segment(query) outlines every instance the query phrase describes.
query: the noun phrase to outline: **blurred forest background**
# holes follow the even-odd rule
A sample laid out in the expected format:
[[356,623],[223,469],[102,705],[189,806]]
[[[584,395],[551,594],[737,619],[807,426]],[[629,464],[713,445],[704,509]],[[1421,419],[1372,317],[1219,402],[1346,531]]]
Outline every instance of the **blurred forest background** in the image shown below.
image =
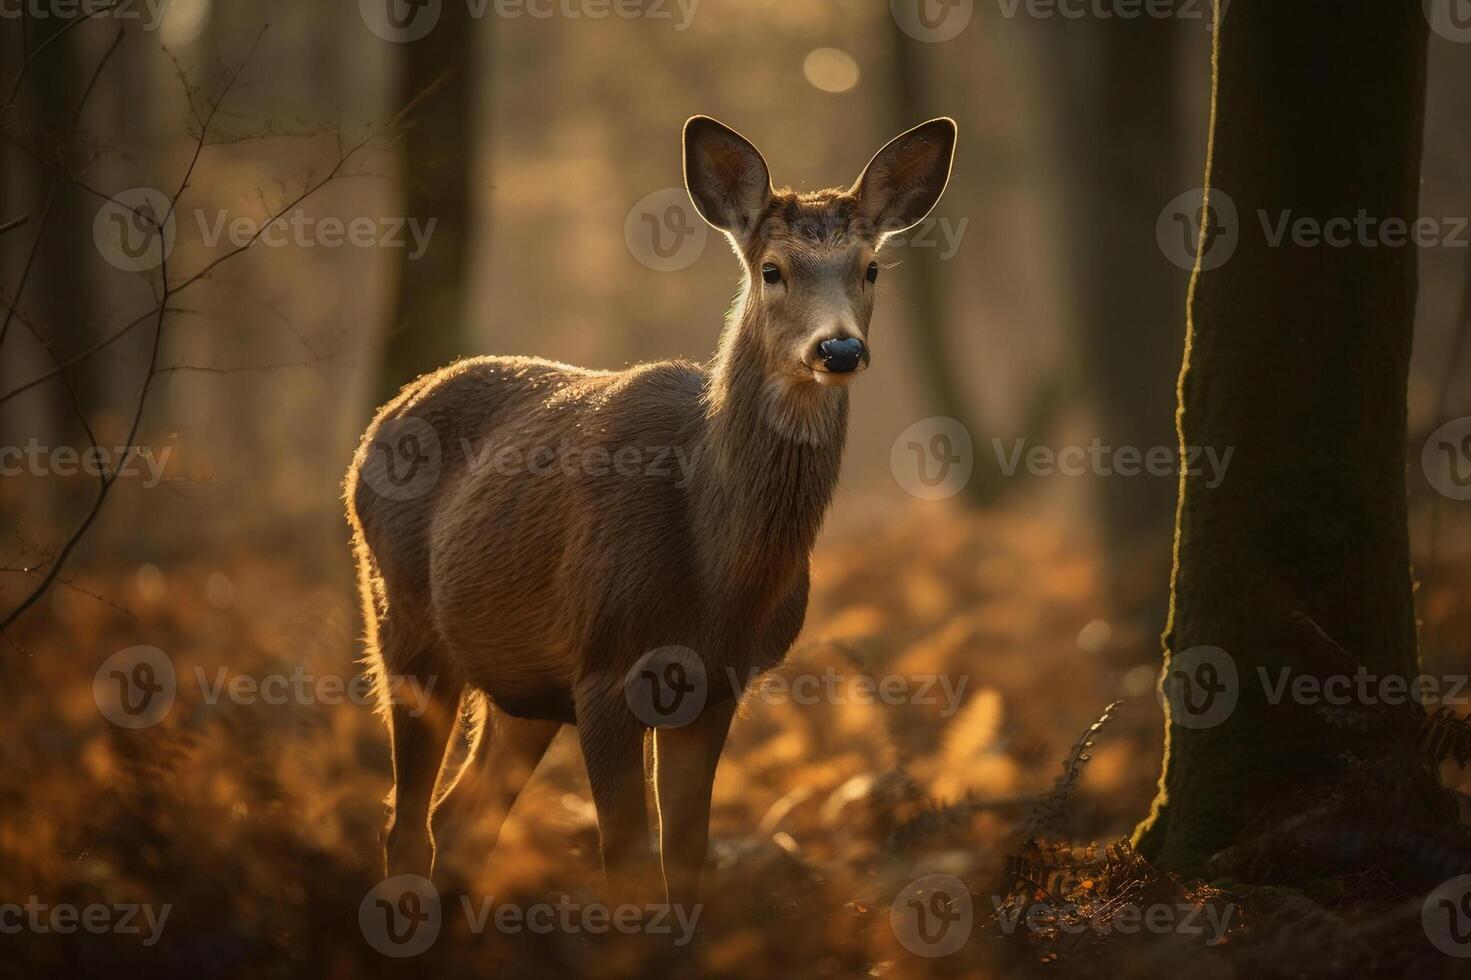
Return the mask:
[[[469,17],[449,0],[429,38],[404,45],[377,36],[353,4],[171,0],[162,15],[0,18],[0,271],[0,445],[62,447],[103,446],[145,446],[164,474],[119,479],[49,590],[5,632],[0,677],[48,692],[13,699],[0,748],[0,864],[7,893],[152,895],[184,905],[176,929],[211,941],[161,954],[186,963],[322,956],[347,970],[349,939],[303,953],[302,931],[351,934],[357,898],[372,881],[388,766],[383,730],[367,707],[205,705],[185,689],[167,724],[133,737],[105,724],[90,701],[93,670],[118,649],[147,643],[184,665],[351,675],[360,631],[339,484],[372,409],[416,373],[469,353],[526,353],[606,369],[653,358],[709,356],[737,281],[737,263],[714,233],[670,259],[646,252],[638,234],[681,196],[679,128],[691,113],[715,115],[760,146],[779,185],[846,186],[885,139],[934,115],[952,115],[961,129],[955,176],[922,242],[889,251],[871,336],[874,367],[858,382],[840,491],[814,559],[814,601],[793,662],[800,668],[945,673],[970,678],[961,712],[943,719],[933,709],[753,704],[737,722],[716,790],[716,862],[728,885],[774,920],[703,955],[718,969],[789,958],[836,974],[903,955],[882,932],[846,923],[880,903],[885,884],[931,867],[966,875],[998,866],[1027,795],[1046,790],[1073,740],[1113,700],[1125,702],[1090,766],[1072,817],[1082,838],[1124,835],[1147,808],[1159,770],[1161,717],[1154,690],[1168,587],[1174,478],[1004,475],[993,444],[1170,447],[1189,273],[1156,238],[1162,210],[1202,181],[1209,100],[1209,27],[1206,15],[1130,22],[1006,16],[1007,5],[978,3],[955,38],[925,40],[904,32],[889,5],[868,0],[701,0],[693,9],[645,3],[669,17]],[[1471,410],[1467,232],[1456,247],[1422,248],[1407,464],[1427,669],[1466,672],[1471,509],[1433,492],[1419,464],[1427,434]],[[597,840],[573,739],[564,740],[506,833],[499,887],[592,887]],[[97,479],[29,471],[0,477],[0,617],[30,595],[94,505]],[[1471,213],[1471,46],[1433,36],[1421,213],[1448,220]],[[187,173],[166,270],[173,287],[222,260],[168,299],[156,354],[161,275],[118,270],[93,239],[103,194],[148,186],[173,197]],[[423,257],[400,248],[255,243],[239,255],[209,237],[220,215],[260,224],[286,207],[318,219],[435,219]],[[901,432],[933,415],[959,419],[974,441],[974,472],[965,491],[944,501],[913,496],[890,457]],[[534,954],[577,967],[576,951],[514,949],[478,966],[488,970]]]

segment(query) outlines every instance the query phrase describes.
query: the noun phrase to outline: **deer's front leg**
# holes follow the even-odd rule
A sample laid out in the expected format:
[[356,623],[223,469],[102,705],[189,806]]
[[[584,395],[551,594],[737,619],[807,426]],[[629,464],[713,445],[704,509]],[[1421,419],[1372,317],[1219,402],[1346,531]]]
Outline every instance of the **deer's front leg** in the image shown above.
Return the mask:
[[606,684],[584,682],[577,691],[577,718],[578,732],[597,813],[604,870],[608,881],[610,905],[647,903],[657,870],[650,839],[643,760],[643,740],[646,729],[631,711],[617,682]]
[[710,807],[714,777],[736,705],[735,698],[708,707],[693,721],[684,726],[655,729],[655,776],[662,863],[668,903],[692,907],[698,899],[701,877],[707,853]]

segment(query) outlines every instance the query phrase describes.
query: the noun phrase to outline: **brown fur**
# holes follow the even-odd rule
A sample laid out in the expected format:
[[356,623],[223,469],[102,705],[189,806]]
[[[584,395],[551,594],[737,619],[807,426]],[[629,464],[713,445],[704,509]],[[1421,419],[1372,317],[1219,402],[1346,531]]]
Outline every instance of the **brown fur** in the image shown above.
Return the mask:
[[[576,724],[597,805],[606,869],[616,890],[641,891],[652,874],[643,791],[642,725],[624,700],[624,676],[649,649],[675,645],[695,651],[706,668],[708,699],[699,719],[679,729],[657,729],[655,781],[668,900],[692,900],[705,854],[710,785],[735,702],[729,672],[743,679],[779,664],[802,626],[808,591],[808,558],[837,481],[849,410],[847,388],[820,383],[813,352],[823,338],[866,337],[874,291],[864,275],[886,232],[915,223],[932,207],[948,177],[955,130],[948,120],[929,123],[889,144],[850,191],[773,192],[759,153],[734,132],[698,116],[686,128],[686,178],[703,216],[730,237],[748,273],[741,294],[709,365],[669,360],[616,372],[589,370],[532,358],[477,356],[412,382],[376,414],[347,474],[346,495],[367,618],[368,663],[387,702],[393,676],[435,682],[427,712],[386,704],[395,753],[394,817],[386,844],[389,873],[428,873],[435,850],[426,823],[463,692],[481,692],[490,701],[489,745],[439,792],[435,830],[448,812],[486,807],[500,820],[561,723]],[[379,491],[405,425],[438,437],[438,474],[422,494],[402,500]],[[498,452],[556,449],[558,462],[543,473],[496,462]],[[781,286],[762,283],[763,263],[781,267]]]

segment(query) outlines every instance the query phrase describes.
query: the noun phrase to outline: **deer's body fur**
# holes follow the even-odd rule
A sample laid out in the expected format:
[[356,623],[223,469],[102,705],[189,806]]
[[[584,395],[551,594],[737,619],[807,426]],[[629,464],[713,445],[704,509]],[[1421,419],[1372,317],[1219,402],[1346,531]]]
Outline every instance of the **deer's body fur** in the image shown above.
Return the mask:
[[[703,217],[731,237],[748,275],[709,364],[670,361],[600,372],[532,358],[484,357],[465,359],[407,385],[370,424],[347,476],[346,493],[368,629],[368,656],[393,739],[395,783],[386,852],[389,873],[429,873],[441,824],[482,814],[495,830],[561,724],[575,724],[590,778],[609,881],[623,895],[643,893],[652,874],[644,791],[643,740],[647,725],[630,706],[624,682],[649,651],[677,646],[697,655],[706,675],[701,712],[681,725],[654,729],[655,780],[664,881],[669,901],[694,901],[705,855],[711,785],[731,718],[746,679],[781,662],[802,626],[807,604],[809,556],[836,485],[847,426],[847,378],[867,365],[866,339],[883,231],[911,226],[926,214],[944,187],[954,143],[954,123],[939,119],[898,138],[880,152],[851,191],[773,192],[763,159],[743,137],[700,116],[686,127],[686,180]],[[441,769],[466,693],[489,700],[488,721],[462,771],[441,781]],[[412,494],[395,492],[384,483],[406,462],[430,466]],[[413,678],[429,705],[398,703],[394,678]]]
[[[592,371],[532,358],[486,357],[464,360],[411,384],[381,411],[363,440],[347,487],[366,595],[381,631],[400,616],[422,642],[398,663],[380,645],[370,665],[384,675],[428,674],[452,685],[469,684],[510,716],[577,723],[574,689],[579,683],[619,685],[637,658],[652,648],[676,645],[699,651],[726,670],[711,672],[711,700],[729,696],[728,676],[745,677],[778,664],[795,638],[806,609],[808,556],[835,486],[846,427],[847,389],[817,388],[803,439],[781,438],[756,408],[767,397],[759,370],[745,369],[735,343],[711,368],[680,361],[641,365],[622,372]],[[382,425],[405,416],[428,422],[440,437],[440,474],[429,500],[381,497],[357,477]],[[530,453],[540,450],[553,464],[530,473]],[[616,456],[634,449],[638,462],[619,467]]]

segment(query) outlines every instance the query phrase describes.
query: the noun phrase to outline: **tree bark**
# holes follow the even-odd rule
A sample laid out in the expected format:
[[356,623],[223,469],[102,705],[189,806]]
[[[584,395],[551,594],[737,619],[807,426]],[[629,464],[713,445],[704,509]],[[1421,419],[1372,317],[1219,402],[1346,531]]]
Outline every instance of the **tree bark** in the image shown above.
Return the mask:
[[444,3],[436,26],[423,38],[404,45],[397,106],[409,104],[438,82],[436,89],[418,106],[403,140],[404,215],[433,226],[425,254],[414,257],[406,247],[399,256],[397,296],[380,375],[378,400],[390,399],[402,385],[469,352],[465,311],[472,199],[470,177],[476,121],[472,112],[476,85],[474,48],[481,24],[472,22],[465,3]]
[[[1412,224],[1417,212],[1428,28],[1417,3],[1344,4],[1335,0],[1234,0],[1216,32],[1211,148],[1206,173],[1213,213],[1230,197],[1236,213],[1234,253],[1222,263],[1198,263],[1191,284],[1177,422],[1182,445],[1234,450],[1223,484],[1210,490],[1200,478],[1181,478],[1170,620],[1165,634],[1166,752],[1159,794],[1135,841],[1144,855],[1166,870],[1251,881],[1287,881],[1378,866],[1424,867],[1425,828],[1449,828],[1455,813],[1415,740],[1423,709],[1377,682],[1416,675],[1418,659],[1407,528],[1406,461],[1407,381],[1416,290],[1415,247],[1355,241],[1344,247],[1272,242],[1269,232],[1281,218],[1401,220]],[[1375,679],[1366,698],[1354,686],[1347,705],[1271,693],[1287,670],[1289,678],[1366,674]],[[1224,718],[1208,725],[1198,709],[1213,697],[1235,702]],[[1229,246],[1230,228],[1211,248]]]

